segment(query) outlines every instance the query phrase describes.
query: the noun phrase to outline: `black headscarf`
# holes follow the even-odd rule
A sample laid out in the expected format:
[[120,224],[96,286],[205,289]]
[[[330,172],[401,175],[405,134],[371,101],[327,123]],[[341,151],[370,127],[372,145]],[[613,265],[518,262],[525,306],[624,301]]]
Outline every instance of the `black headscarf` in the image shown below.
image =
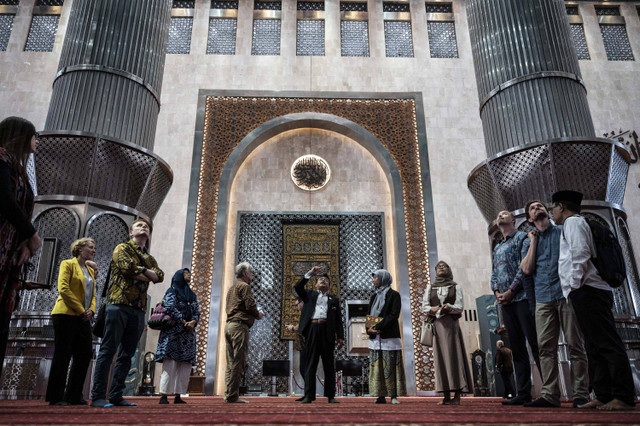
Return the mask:
[[173,275],[171,286],[175,291],[176,297],[188,303],[190,303],[197,300],[195,293],[190,289],[189,284],[185,281],[184,276],[184,272],[189,271],[188,267],[183,269],[179,270]]

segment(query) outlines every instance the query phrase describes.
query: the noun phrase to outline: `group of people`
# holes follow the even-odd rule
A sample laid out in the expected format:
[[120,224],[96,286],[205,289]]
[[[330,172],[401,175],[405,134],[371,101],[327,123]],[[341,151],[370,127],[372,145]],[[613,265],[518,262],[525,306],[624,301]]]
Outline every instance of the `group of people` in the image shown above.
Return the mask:
[[[559,385],[558,344],[561,330],[566,341],[571,368],[571,384],[574,408],[614,411],[635,409],[635,390],[629,360],[623,343],[616,329],[612,311],[613,303],[612,288],[602,279],[592,260],[597,254],[590,228],[584,217],[580,215],[583,194],[573,191],[560,191],[553,194],[551,212],[542,200],[529,201],[525,207],[526,220],[536,228],[528,233],[516,229],[514,216],[509,211],[501,211],[495,219],[503,238],[494,248],[491,287],[501,308],[512,352],[516,381],[516,396],[503,402],[504,405],[523,405],[527,407],[560,407],[561,394]],[[542,381],[541,397],[532,401],[530,360],[526,341],[541,375]],[[589,388],[595,393],[595,398],[589,401]]]
[[[151,234],[151,227],[144,219],[136,219],[130,226],[130,240],[117,246],[113,253],[106,284],[108,288],[104,314],[104,329],[96,361],[91,392],[91,407],[129,406],[137,405],[123,398],[126,377],[129,372],[133,356],[145,326],[148,285],[163,282],[164,274],[146,248]],[[96,250],[96,242],[90,238],[81,238],[71,245],[72,259],[61,262],[58,280],[58,298],[51,314],[55,334],[54,352],[45,399],[52,405],[87,405],[81,394],[92,354],[92,339],[91,319],[95,316],[97,266],[92,260]],[[189,377],[196,358],[196,340],[194,330],[199,319],[199,309],[196,294],[189,288],[190,272],[187,268],[176,271],[163,299],[164,310],[172,319],[172,326],[160,332],[155,361],[163,365],[160,383],[160,404],[169,404],[168,395],[174,395],[174,404],[187,403],[179,396],[187,391]],[[113,357],[118,352],[113,371],[107,401],[107,385]],[[69,371],[71,357],[73,362]]]
[[[330,283],[329,277],[321,266],[314,266],[294,285],[300,317],[299,324],[289,328],[298,332],[297,344],[302,356],[300,371],[304,378],[304,396],[296,400],[304,404],[311,403],[316,399],[316,373],[321,358],[324,370],[324,395],[329,403],[336,403],[336,380],[334,360],[334,348],[344,345],[344,331],[339,297],[329,293]],[[368,329],[370,356],[369,389],[377,404],[385,404],[387,396],[392,404],[399,404],[397,397],[407,395],[402,354],[402,347],[399,320],[401,301],[399,293],[391,289],[392,277],[387,270],[378,270],[372,273],[373,294],[369,305],[369,314],[380,319]],[[224,400],[228,403],[249,403],[239,396],[240,379],[243,375],[248,353],[249,330],[255,321],[264,318],[264,313],[258,309],[249,283],[254,279],[253,265],[243,261],[235,269],[236,280],[226,294],[226,310],[227,318],[225,326],[226,355],[225,388]],[[315,276],[315,290],[306,288],[307,282]]]
[[[553,194],[551,213],[543,201],[535,200],[525,205],[525,216],[535,229],[527,234],[516,229],[514,216],[508,211],[499,212],[496,221],[503,238],[494,248],[491,287],[501,307],[512,353],[516,380],[515,396],[502,404],[535,407],[560,407],[557,349],[561,329],[569,352],[574,407],[605,410],[626,410],[635,408],[635,391],[629,360],[612,316],[613,294],[591,260],[596,253],[589,225],[580,214],[582,194],[572,191],[561,191]],[[147,250],[152,227],[144,219],[136,219],[130,226],[130,240],[115,247],[108,271],[104,332],[96,362],[90,404],[96,407],[136,405],[123,398],[124,382],[145,324],[148,285],[164,280],[164,274]],[[0,122],[0,325],[0,372],[1,376],[11,316],[21,289],[29,289],[32,283],[21,277],[22,268],[41,246],[41,240],[31,221],[35,198],[26,172],[29,155],[37,151],[38,137],[33,124],[21,118],[9,117]],[[97,266],[92,260],[97,244],[92,238],[81,238],[71,245],[72,258],[61,263],[58,281],[59,296],[51,315],[55,333],[55,350],[47,392],[49,404],[87,404],[82,397],[82,388],[92,352],[91,321],[95,315]],[[334,346],[343,344],[344,337],[339,298],[329,293],[329,277],[316,265],[294,287],[302,314],[297,328],[305,352],[304,395],[300,403],[311,403],[316,397],[316,369],[321,358],[325,372],[324,397],[335,404]],[[427,286],[422,307],[436,330],[433,345],[436,390],[444,395],[442,404],[459,404],[461,394],[472,392],[472,383],[459,322],[463,307],[462,288],[455,282],[449,265],[441,261],[436,266],[436,280]],[[377,403],[399,403],[397,397],[406,395],[399,319],[401,302],[399,294],[390,287],[392,279],[388,271],[379,269],[372,274],[373,293],[368,313],[381,319],[368,329],[370,356],[369,388]],[[189,287],[190,275],[188,268],[177,271],[164,298],[164,307],[174,321],[174,326],[160,334],[156,360],[164,363],[160,386],[161,404],[168,404],[167,394],[175,394],[174,403],[184,403],[179,394],[186,392],[191,366],[195,364],[195,328],[199,319],[198,300]],[[239,384],[246,364],[250,327],[265,314],[257,309],[250,287],[254,274],[251,264],[244,262],[235,267],[236,280],[227,293],[225,335],[227,360],[225,401],[230,403],[247,402],[239,397]],[[527,342],[543,381],[540,399],[532,400],[530,364]],[[107,398],[107,387],[112,358],[119,349]],[[317,276],[315,290],[304,288],[312,276]],[[67,379],[67,372],[71,357],[74,361]],[[590,386],[596,397],[589,401]]]

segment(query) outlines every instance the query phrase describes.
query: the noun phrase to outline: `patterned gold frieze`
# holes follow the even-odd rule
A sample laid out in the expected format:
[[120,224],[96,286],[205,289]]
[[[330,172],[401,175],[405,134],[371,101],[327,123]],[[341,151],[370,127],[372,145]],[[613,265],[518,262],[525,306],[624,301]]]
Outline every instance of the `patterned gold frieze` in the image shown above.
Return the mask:
[[[361,126],[375,136],[389,152],[398,169],[402,183],[406,233],[409,283],[410,289],[417,391],[434,390],[433,362],[430,350],[421,345],[418,340],[420,327],[425,316],[421,311],[422,297],[429,279],[429,264],[416,116],[415,101],[411,99],[374,99],[242,97],[208,96],[206,100],[204,131],[196,215],[192,265],[194,290],[200,298],[202,310],[200,324],[209,324],[209,306],[214,259],[213,254],[218,204],[218,190],[223,167],[235,147],[252,131],[269,121],[288,114],[307,112],[326,113],[349,120]],[[205,375],[208,327],[198,327],[198,340],[196,374]]]

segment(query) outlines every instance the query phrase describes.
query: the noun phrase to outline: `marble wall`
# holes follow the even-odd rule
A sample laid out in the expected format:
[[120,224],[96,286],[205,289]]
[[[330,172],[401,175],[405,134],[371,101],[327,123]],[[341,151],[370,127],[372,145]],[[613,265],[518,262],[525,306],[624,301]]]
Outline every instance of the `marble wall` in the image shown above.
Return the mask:
[[[451,262],[456,281],[465,286],[465,304],[475,309],[475,297],[488,292],[491,263],[487,227],[466,186],[466,180],[471,169],[486,158],[464,1],[453,0],[459,59],[430,59],[424,1],[410,0],[414,51],[414,58],[385,58],[382,1],[368,0],[370,57],[341,57],[339,1],[325,1],[325,57],[296,57],[296,7],[294,1],[283,1],[281,51],[279,56],[251,56],[252,2],[241,0],[238,15],[236,55],[206,55],[210,1],[196,0],[190,55],[167,55],[162,91],[162,100],[154,151],[170,164],[174,173],[174,184],[155,220],[153,252],[162,268],[169,273],[181,268],[199,90],[217,90],[295,92],[421,92],[423,102],[426,134],[439,259]],[[283,210],[282,206],[269,204],[267,194],[274,193],[284,203],[290,203],[286,210],[316,209],[330,204],[335,209],[362,211],[382,209],[367,204],[368,194],[380,188],[373,183],[382,178],[374,160],[353,142],[331,133],[309,130],[278,136],[253,153],[245,162],[234,183],[229,230],[235,233],[235,211],[240,210]],[[621,3],[636,61],[631,62],[612,62],[607,60],[592,2],[580,2],[591,60],[580,62],[597,133],[631,129],[640,133],[640,21],[634,3]],[[65,1],[53,53],[23,52],[35,0],[21,0],[7,52],[0,53],[0,117],[19,115],[31,119],[40,129],[44,124],[72,0]],[[346,195],[337,190],[349,186],[355,175],[348,171],[334,177],[336,186],[315,194],[305,194],[283,186],[291,163],[286,159],[309,149],[305,143],[315,141],[320,146],[339,146],[341,151],[326,150],[328,155],[340,154],[335,160],[364,165],[371,182]],[[625,202],[631,232],[636,237],[640,228],[640,165],[634,164],[630,169]],[[463,323],[469,353],[476,347],[477,323]],[[168,283],[151,288],[153,304],[161,297]],[[149,334],[147,348],[154,351],[156,335]],[[233,247],[228,247],[227,266],[233,263]],[[640,238],[635,237],[634,244],[636,254],[640,253]],[[258,198],[246,197],[245,188]]]

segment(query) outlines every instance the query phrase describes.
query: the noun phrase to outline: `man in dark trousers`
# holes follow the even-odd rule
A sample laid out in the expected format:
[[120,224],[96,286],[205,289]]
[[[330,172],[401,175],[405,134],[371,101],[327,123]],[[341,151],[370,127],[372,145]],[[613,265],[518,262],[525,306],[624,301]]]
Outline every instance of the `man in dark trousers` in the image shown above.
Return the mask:
[[512,351],[504,345],[504,341],[500,340],[496,342],[497,348],[495,359],[495,371],[501,375],[504,387],[504,392],[503,399],[509,399],[513,397],[514,393],[512,382],[513,372],[513,366]]
[[335,381],[334,350],[337,337],[339,347],[343,345],[344,335],[339,298],[328,293],[329,287],[329,279],[326,273],[318,277],[316,283],[316,291],[304,288],[311,277],[320,274],[323,268],[315,265],[306,275],[295,284],[294,290],[300,299],[304,302],[299,325],[299,333],[305,338],[307,355],[305,382],[305,392],[301,403],[310,403],[316,399],[316,373],[319,359],[322,358],[325,377],[324,396],[328,398],[328,403],[339,403],[335,398]]

